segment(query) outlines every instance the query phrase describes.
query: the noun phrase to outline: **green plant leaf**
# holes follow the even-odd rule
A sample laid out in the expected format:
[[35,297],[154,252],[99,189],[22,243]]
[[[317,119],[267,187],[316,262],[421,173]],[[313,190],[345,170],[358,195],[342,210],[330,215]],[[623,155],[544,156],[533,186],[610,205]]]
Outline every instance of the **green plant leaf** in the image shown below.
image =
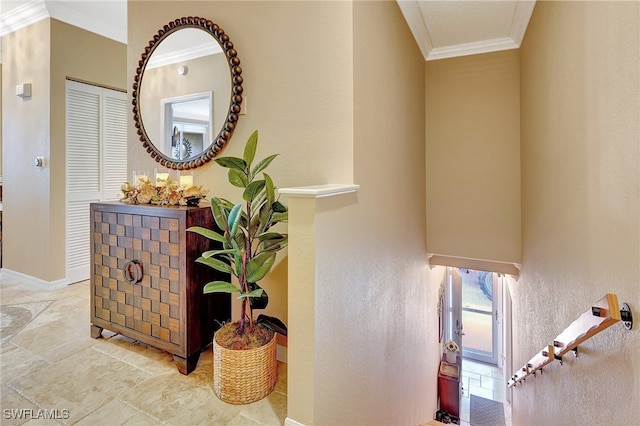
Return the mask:
[[269,205],[273,204],[275,200],[275,188],[273,182],[271,178],[268,174],[264,173],[263,175],[264,175],[266,194],[267,200]]
[[274,212],[281,213],[283,213],[288,211],[287,207],[278,201],[276,201],[271,204],[271,208],[272,208]]
[[258,132],[256,129],[250,136],[247,141],[245,146],[243,158],[246,163],[247,167],[250,167],[255,157],[258,139]]
[[241,291],[237,287],[232,284],[228,282],[220,281],[214,281],[206,284],[203,288],[203,294],[214,293],[234,293]]
[[248,182],[247,176],[243,171],[236,169],[229,169],[227,174],[228,180],[232,185],[237,187],[244,188],[247,186]]
[[227,219],[227,222],[230,235],[233,239],[237,231],[239,221],[241,217],[241,213],[242,205],[237,203],[231,210]]
[[278,241],[279,240],[268,240],[263,242],[259,244],[258,249],[261,252],[269,252],[269,251],[273,252],[281,250],[288,246],[286,239]]
[[252,171],[252,175],[255,176],[263,170],[265,170],[270,164],[278,155],[279,154],[275,154],[267,157],[262,160],[256,164],[255,168]]
[[274,213],[272,216],[272,224],[274,224],[280,222],[284,222],[284,223],[288,222],[288,213]]
[[[271,213],[271,211],[268,205],[264,204],[265,205],[262,205],[259,212],[261,228],[263,228],[268,225],[269,217]],[[259,232],[262,233],[266,230],[264,229],[259,229]]]
[[261,279],[267,274],[274,263],[277,255],[273,252],[265,252],[259,254],[252,259],[247,263],[246,270],[246,276],[247,282],[251,283],[255,283]]
[[275,232],[267,232],[259,235],[256,237],[262,242],[267,240],[278,239],[282,239],[286,238],[286,235],[284,234],[279,233]]
[[223,206],[223,202],[219,199],[213,196],[210,201],[211,208],[212,214],[217,225],[221,230],[228,231],[227,222],[226,212]]
[[265,191],[262,191],[252,202],[252,216],[258,215],[257,214],[257,213],[267,201]]
[[243,159],[235,157],[221,157],[213,160],[222,167],[235,169],[242,171],[246,170],[247,166],[246,162]]
[[236,250],[234,249],[224,249],[222,250],[212,250],[206,251],[202,253],[202,257],[206,258],[210,258],[215,256],[222,255],[231,254],[235,254]]
[[[261,296],[257,297],[253,297],[249,300],[251,309],[254,310],[261,309],[265,309],[268,305],[269,301],[269,297],[266,291],[263,290]],[[248,283],[249,292],[261,289],[257,283]]]
[[259,180],[250,183],[245,189],[243,194],[243,198],[245,201],[252,202],[260,193],[263,189],[265,185],[265,180]]
[[260,219],[258,215],[254,213],[254,216],[252,217],[251,224],[249,231],[253,238],[254,238],[258,231],[260,224]]
[[244,293],[237,296],[238,299],[247,298],[257,297],[261,297],[263,293],[263,289],[261,287],[250,292]]
[[227,273],[233,273],[231,266],[227,263],[213,257],[207,258],[201,256],[195,260],[197,262],[208,266],[219,271]]
[[205,237],[212,240],[225,243],[225,241],[224,237],[218,233],[210,229],[197,226],[195,226],[187,229],[187,231],[196,233]]

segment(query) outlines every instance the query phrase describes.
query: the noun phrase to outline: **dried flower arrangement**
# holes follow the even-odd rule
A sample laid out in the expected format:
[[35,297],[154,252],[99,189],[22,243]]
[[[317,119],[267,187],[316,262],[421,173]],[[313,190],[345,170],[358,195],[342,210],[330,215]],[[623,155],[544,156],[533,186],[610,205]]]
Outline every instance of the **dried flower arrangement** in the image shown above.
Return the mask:
[[205,197],[208,191],[199,186],[194,185],[182,186],[178,183],[171,180],[171,177],[164,180],[158,180],[163,186],[154,186],[149,179],[141,179],[136,187],[128,182],[124,183],[121,188],[124,196],[120,201],[130,204],[176,205],[187,206],[197,205],[201,199]]

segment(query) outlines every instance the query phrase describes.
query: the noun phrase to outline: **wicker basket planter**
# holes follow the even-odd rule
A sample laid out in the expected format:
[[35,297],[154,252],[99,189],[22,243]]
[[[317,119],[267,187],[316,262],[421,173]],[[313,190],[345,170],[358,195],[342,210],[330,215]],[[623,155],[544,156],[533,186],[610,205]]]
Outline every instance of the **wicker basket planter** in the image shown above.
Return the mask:
[[249,350],[231,350],[218,345],[214,335],[213,344],[213,386],[214,392],[220,400],[232,404],[248,404],[262,399],[271,393],[276,385],[277,379],[276,340],[275,333],[270,342],[258,348]]

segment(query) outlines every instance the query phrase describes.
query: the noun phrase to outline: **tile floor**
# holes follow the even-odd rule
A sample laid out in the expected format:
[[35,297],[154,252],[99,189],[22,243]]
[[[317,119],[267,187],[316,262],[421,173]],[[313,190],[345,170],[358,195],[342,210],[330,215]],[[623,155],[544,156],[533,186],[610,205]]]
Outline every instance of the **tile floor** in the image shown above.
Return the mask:
[[487,364],[464,358],[462,359],[462,394],[460,412],[460,424],[466,426],[470,426],[470,395],[476,395],[484,398],[502,402],[505,407],[505,418],[507,426],[511,426],[511,416],[508,405],[505,400],[505,389],[503,375],[503,371],[494,365]]
[[[3,335],[0,350],[0,401],[2,409],[0,419],[1,425],[38,424],[116,425],[199,425],[283,425],[287,413],[286,386],[287,375],[286,364],[279,364],[279,380],[275,390],[267,398],[252,404],[236,406],[221,402],[212,391],[212,355],[210,346],[202,353],[196,370],[187,376],[179,374],[170,354],[106,331],[100,339],[90,338],[89,281],[72,285],[56,291],[43,291],[26,282],[2,279],[0,283],[0,305],[46,306],[43,310],[9,340]],[[53,416],[53,420],[44,420],[41,416]],[[3,330],[5,326],[8,318],[2,317]]]

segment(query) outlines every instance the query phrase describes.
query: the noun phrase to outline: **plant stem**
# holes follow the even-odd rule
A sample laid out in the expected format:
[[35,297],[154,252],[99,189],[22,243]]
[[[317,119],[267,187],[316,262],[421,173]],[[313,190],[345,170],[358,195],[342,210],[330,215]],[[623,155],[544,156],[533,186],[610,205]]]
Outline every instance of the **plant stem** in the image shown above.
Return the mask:
[[[245,239],[245,258],[243,264],[243,269],[247,269],[246,268],[247,263],[252,259],[252,255],[251,251],[252,247],[251,228],[251,201],[247,201],[246,205],[247,219],[247,235]],[[248,306],[249,312],[249,327],[250,331],[253,331],[253,315],[252,310],[250,302]],[[248,283],[246,279],[246,270],[244,272],[244,284],[245,286],[244,291],[248,293],[250,290]],[[244,309],[242,313],[243,315],[247,312]],[[245,298],[245,302],[246,302],[248,298]],[[245,306],[245,303],[242,304]]]

